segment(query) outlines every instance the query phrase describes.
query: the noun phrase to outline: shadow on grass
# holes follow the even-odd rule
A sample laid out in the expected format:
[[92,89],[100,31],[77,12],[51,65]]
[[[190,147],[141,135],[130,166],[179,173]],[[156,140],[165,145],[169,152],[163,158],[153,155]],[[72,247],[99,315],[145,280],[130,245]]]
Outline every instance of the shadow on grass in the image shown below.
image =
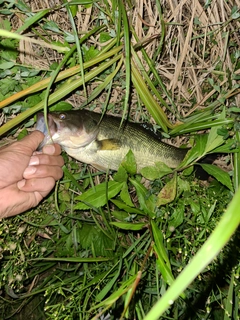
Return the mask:
[[[202,280],[196,284],[194,284],[195,290],[198,294],[194,297],[194,296],[185,301],[187,305],[181,316],[178,320],[190,320],[199,319],[199,315],[204,313],[205,316],[204,319],[223,319],[224,315],[224,309],[221,308],[220,304],[220,300],[209,304],[211,314],[209,314],[209,317],[206,317],[206,311],[207,301],[212,290],[216,294],[214,295],[218,296],[220,291],[223,291],[222,301],[228,293],[229,281],[233,269],[239,261],[240,243],[240,227],[238,229],[230,241],[218,257],[218,260],[215,267],[213,267],[211,272],[208,272],[202,275]],[[229,315],[229,319],[233,319],[233,315]],[[233,305],[235,302],[233,296]]]

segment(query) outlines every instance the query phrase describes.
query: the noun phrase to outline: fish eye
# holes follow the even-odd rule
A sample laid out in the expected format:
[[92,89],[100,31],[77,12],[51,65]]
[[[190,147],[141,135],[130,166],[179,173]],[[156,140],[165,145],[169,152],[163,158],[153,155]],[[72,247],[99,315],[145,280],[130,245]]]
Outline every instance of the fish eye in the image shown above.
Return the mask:
[[65,120],[66,119],[66,115],[63,113],[62,112],[59,116],[60,121],[61,120]]

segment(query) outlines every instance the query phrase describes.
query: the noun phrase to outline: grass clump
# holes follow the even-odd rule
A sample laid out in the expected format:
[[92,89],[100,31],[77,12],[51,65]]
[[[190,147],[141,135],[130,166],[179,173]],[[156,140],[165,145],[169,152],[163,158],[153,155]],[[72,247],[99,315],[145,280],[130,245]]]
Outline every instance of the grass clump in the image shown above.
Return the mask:
[[[179,169],[174,171],[159,163],[136,174],[134,157],[129,153],[117,172],[103,173],[76,162],[65,155],[64,176],[50,196],[38,207],[22,215],[1,221],[1,271],[0,280],[2,295],[0,306],[2,319],[24,319],[29,316],[39,319],[102,319],[108,315],[113,319],[211,319],[237,319],[239,312],[239,233],[232,236],[239,223],[239,108],[239,40],[237,32],[239,28],[239,10],[233,2],[174,1],[169,0],[143,3],[115,1],[55,2],[53,7],[42,2],[3,3],[1,8],[0,95],[2,146],[34,129],[34,116],[38,110],[63,110],[86,108],[104,113],[118,114],[136,121],[152,123],[154,129],[161,129],[163,137],[169,139],[173,137],[176,145],[187,144],[192,147]],[[204,182],[197,179],[196,168],[202,168],[211,178]],[[214,164],[202,163],[204,156],[219,154]]]

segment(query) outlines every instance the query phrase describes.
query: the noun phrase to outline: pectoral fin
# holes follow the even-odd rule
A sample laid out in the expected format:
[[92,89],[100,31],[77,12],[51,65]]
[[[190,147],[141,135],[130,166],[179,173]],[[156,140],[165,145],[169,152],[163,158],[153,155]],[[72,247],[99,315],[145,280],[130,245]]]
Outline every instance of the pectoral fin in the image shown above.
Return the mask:
[[106,139],[98,141],[99,150],[116,150],[120,149],[121,145],[121,141],[117,139]]

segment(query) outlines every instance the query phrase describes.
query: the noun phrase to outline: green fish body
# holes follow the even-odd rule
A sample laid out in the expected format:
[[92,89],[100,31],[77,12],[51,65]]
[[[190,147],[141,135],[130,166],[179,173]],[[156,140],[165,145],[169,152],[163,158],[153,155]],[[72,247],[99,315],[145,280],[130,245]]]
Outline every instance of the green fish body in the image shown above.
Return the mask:
[[59,143],[66,152],[72,157],[80,161],[91,165],[100,170],[117,170],[120,164],[129,150],[132,150],[136,160],[137,168],[138,173],[143,167],[152,166],[157,162],[162,162],[172,168],[177,168],[184,158],[188,150],[175,147],[162,142],[158,136],[150,130],[145,129],[143,124],[138,123],[126,122],[121,126],[121,118],[107,115],[103,116],[97,113],[83,109],[83,110],[60,112],[53,112],[48,114],[48,119],[49,133],[46,127],[42,113],[38,114],[38,120],[36,129],[41,131],[45,134],[45,138],[41,146],[54,142]]

